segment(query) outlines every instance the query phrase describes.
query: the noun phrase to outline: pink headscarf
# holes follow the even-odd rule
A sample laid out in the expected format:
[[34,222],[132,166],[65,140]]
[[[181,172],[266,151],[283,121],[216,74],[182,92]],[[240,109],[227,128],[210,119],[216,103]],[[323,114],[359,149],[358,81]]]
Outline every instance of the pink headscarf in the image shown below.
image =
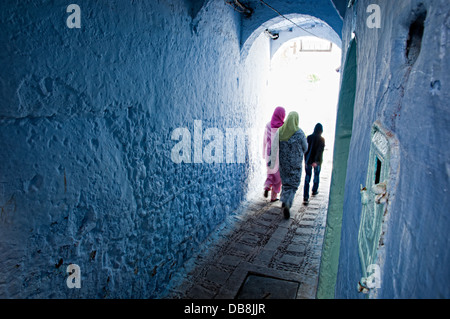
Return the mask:
[[264,158],[268,159],[267,158],[267,156],[270,156],[271,152],[271,146],[272,140],[274,137],[279,127],[281,127],[284,123],[285,114],[285,110],[284,108],[279,106],[275,109],[273,114],[272,117],[271,122],[267,123],[265,131],[264,141],[263,145],[264,153]]
[[284,108],[279,106],[279,107],[276,108],[273,114],[271,121],[271,128],[277,128],[281,127],[284,123],[285,114],[285,110]]

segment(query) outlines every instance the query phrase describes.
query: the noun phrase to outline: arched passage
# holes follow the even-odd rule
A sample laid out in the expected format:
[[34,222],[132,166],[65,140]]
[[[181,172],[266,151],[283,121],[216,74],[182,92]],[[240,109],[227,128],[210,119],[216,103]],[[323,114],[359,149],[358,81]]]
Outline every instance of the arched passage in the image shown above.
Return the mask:
[[339,98],[336,126],[332,175],[328,210],[326,230],[322,252],[319,282],[317,298],[334,298],[334,289],[338,268],[339,254],[345,186],[346,180],[350,141],[352,136],[353,116],[357,79],[357,44],[355,38],[350,43],[345,62]]
[[[13,35],[2,60],[10,79],[2,95],[2,149],[6,150],[1,161],[2,172],[6,172],[1,181],[1,205],[7,205],[9,215],[2,214],[1,244],[12,248],[7,252],[14,264],[20,265],[21,275],[14,266],[4,274],[8,281],[18,280],[5,295],[17,297],[72,297],[75,291],[69,291],[65,284],[54,286],[57,273],[48,278],[32,277],[24,289],[17,289],[27,274],[72,263],[78,264],[85,274],[92,274],[89,280],[83,280],[82,297],[157,297],[163,294],[171,277],[216,228],[240,205],[249,168],[239,163],[175,163],[170,155],[176,141],[170,137],[178,127],[196,133],[196,121],[201,121],[205,129],[241,128],[255,114],[250,107],[259,105],[257,97],[260,87],[253,84],[261,73],[259,62],[271,54],[267,45],[262,58],[246,65],[239,63],[242,34],[255,31],[222,1],[176,1],[136,3],[113,1],[106,7],[95,3],[82,5],[83,12],[92,12],[92,19],[83,20],[81,30],[69,30],[63,23],[55,28],[55,20],[61,22],[61,11],[49,2],[39,8],[9,3],[1,19],[7,27],[5,31]],[[280,32],[289,32],[288,23],[266,8],[256,11],[252,21],[269,21],[272,26],[282,23]],[[283,7],[283,15],[298,12],[315,16],[316,10],[301,7],[302,1],[283,6],[282,1],[272,1],[277,8]],[[336,15],[328,0],[315,1],[323,17],[325,12]],[[29,32],[22,32],[22,21],[14,18],[22,15],[29,17]],[[81,31],[84,37],[73,37]],[[46,249],[41,249],[45,237]]]
[[[259,26],[255,27],[241,47],[241,62],[248,69],[252,69],[254,74],[242,77],[242,88],[246,82],[248,87],[259,85],[260,93],[258,96],[258,104],[255,110],[258,110],[257,118],[253,119],[252,123],[261,123],[267,120],[268,112],[272,112],[277,105],[267,105],[268,101],[272,100],[269,83],[271,63],[272,59],[284,44],[299,38],[308,37],[328,41],[340,50],[341,44],[341,40],[336,30],[326,22],[315,16],[297,13],[284,13],[283,16],[277,16],[262,22]],[[259,136],[261,125],[257,124],[252,130],[250,134],[252,142],[250,143],[249,148],[252,168],[248,184],[249,192],[247,198],[251,198],[257,195],[264,176],[265,169],[260,161],[261,145],[260,141],[263,137]],[[273,34],[277,34],[279,38],[273,39],[267,34],[266,30]],[[333,72],[339,65],[334,66]],[[294,88],[293,91],[299,91]],[[333,14],[337,14],[334,10]]]
[[[331,292],[331,298],[334,297],[334,286],[337,270],[339,251],[340,230],[342,221],[342,211],[344,195],[347,161],[351,136],[356,83],[356,43],[354,40],[347,51],[345,62],[345,69],[341,76],[341,89],[339,93],[338,111],[333,138],[336,138],[334,145],[331,139],[328,140],[329,149],[333,151],[333,177],[331,182],[329,202],[328,221],[326,233],[327,241],[324,245],[325,261],[331,259],[328,266],[324,261],[325,267],[324,276],[332,277],[324,282],[332,287],[326,287],[325,292]],[[328,40],[338,47],[341,48],[341,40],[334,30],[318,18],[299,14],[292,14],[287,17],[303,28],[298,27],[285,19],[280,17],[274,18],[264,23],[253,32],[241,49],[241,57],[244,61],[253,44],[253,38],[257,39],[267,29],[273,33],[278,35],[278,39],[266,39],[270,44],[270,59],[276,56],[276,52],[286,43],[296,38],[311,37],[311,33],[322,39]],[[325,115],[321,112],[316,118],[320,118]],[[315,24],[315,28],[310,28],[311,24]],[[254,58],[250,53],[248,59]],[[298,192],[302,194],[302,186]],[[255,184],[253,188],[261,187]]]
[[324,21],[314,16],[296,13],[294,13],[275,17],[266,21],[254,29],[242,45],[241,52],[242,61],[246,59],[251,48],[260,35],[267,30],[273,34],[277,34],[278,38],[270,40],[270,57],[272,57],[279,48],[286,42],[292,39],[304,36],[315,36],[332,42],[341,48],[341,39],[337,32],[328,24]]
[[302,36],[285,42],[272,57],[266,96],[263,110],[266,117],[270,118],[275,106],[281,105],[288,111],[297,111],[300,116],[300,126],[307,136],[312,133],[316,124],[320,122],[324,128],[323,136],[326,141],[326,148],[324,154],[324,165],[331,167],[332,163],[332,150],[334,143],[334,137],[336,121],[336,112],[339,92],[340,74],[337,70],[340,66],[341,60],[341,51],[339,47],[330,41],[310,36]]
[[[327,24],[337,35],[341,35],[342,25],[342,19],[333,1],[326,0],[304,1],[289,1],[281,0],[275,1],[251,0],[246,2],[253,12],[250,18],[243,18],[241,21],[241,32],[240,41],[243,53],[246,54],[259,34],[267,28],[278,28],[277,24],[285,25],[284,31],[293,27],[292,22],[286,21],[286,18],[306,29],[315,28],[309,21],[312,17],[317,21],[321,21]],[[304,21],[307,24],[303,25]]]

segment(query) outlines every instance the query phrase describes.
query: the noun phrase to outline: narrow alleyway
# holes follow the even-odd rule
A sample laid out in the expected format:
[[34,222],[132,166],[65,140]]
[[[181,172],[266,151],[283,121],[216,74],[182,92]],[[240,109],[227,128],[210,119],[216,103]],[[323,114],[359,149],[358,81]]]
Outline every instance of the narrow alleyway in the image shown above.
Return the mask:
[[[450,0],[409,0],[387,1],[357,0],[237,0],[85,1],[1,0],[0,111],[0,299],[110,300],[169,299],[208,299],[217,304],[219,298],[295,299],[318,299],[450,299],[450,219],[450,107]],[[284,219],[279,202],[271,203],[263,195],[263,133],[277,105],[299,114],[299,125],[308,136],[317,122],[322,123],[330,160],[324,160],[319,194],[305,207],[300,184],[289,221]]]
[[[323,167],[318,195],[311,197],[307,207],[302,202],[303,180],[296,195],[289,220],[284,219],[280,209],[280,201],[272,203],[262,197],[249,202],[235,222],[225,227],[216,235],[211,245],[205,244],[197,255],[192,259],[182,280],[174,280],[167,298],[198,299],[232,299],[237,298],[254,299],[314,299],[317,287],[322,245],[325,228],[331,170],[331,162],[327,162]],[[304,171],[301,178],[304,179]]]

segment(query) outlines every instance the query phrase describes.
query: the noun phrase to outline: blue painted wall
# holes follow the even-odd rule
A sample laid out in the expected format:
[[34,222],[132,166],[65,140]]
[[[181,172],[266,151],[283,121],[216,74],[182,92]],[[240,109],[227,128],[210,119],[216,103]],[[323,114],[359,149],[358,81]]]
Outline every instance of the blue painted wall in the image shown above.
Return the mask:
[[380,5],[382,22],[380,29],[369,29],[365,23],[368,16],[365,8],[374,1],[359,0],[356,5],[347,11],[343,29],[343,48],[347,48],[352,30],[356,32],[358,47],[358,79],[346,186],[338,278],[336,288],[336,298],[365,298],[357,292],[357,284],[361,276],[357,245],[357,240],[361,211],[360,186],[365,184],[369,157],[371,125],[377,120],[398,139],[400,148],[400,170],[395,197],[390,198],[391,205],[387,218],[383,260],[379,261],[381,269],[381,288],[377,289],[376,298],[450,298],[450,286],[445,284],[450,278],[450,264],[449,241],[450,219],[448,214],[450,177],[450,152],[448,147],[450,115],[448,106],[450,82],[449,72],[450,16],[442,13],[450,10],[449,2],[436,0],[422,3],[427,11],[421,52],[414,65],[408,65],[405,53],[410,24],[419,11],[421,1],[406,0],[402,1],[376,1]]
[[[0,5],[1,42],[0,119],[0,296],[8,298],[157,298],[163,296],[171,278],[215,228],[237,209],[247,193],[251,162],[228,164],[177,164],[171,161],[171,150],[178,141],[170,138],[175,128],[187,127],[193,135],[194,120],[201,120],[204,128],[216,128],[225,134],[226,128],[247,128],[258,104],[260,85],[248,80],[254,77],[263,79],[269,55],[268,42],[263,39],[255,56],[247,62],[240,59],[240,15],[222,1],[206,1],[201,8],[197,2],[174,0],[137,2],[121,0],[111,1],[80,1],[75,2],[81,7],[81,29],[69,29],[66,25],[68,3],[64,1],[3,1]],[[66,268],[71,262],[81,267],[82,289],[68,289]]]
[[345,13],[347,8],[348,0],[332,0],[333,4],[338,11],[340,16],[343,17],[345,17]]

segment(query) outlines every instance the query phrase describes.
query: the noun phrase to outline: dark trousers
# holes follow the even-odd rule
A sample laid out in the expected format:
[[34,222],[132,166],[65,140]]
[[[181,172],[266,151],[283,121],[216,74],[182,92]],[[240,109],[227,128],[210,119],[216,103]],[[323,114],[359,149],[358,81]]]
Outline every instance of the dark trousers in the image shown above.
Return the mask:
[[[303,198],[305,199],[309,199],[309,194],[310,182],[311,180],[313,167],[310,165],[305,165],[305,169],[306,173],[304,187],[304,193]],[[317,193],[319,185],[320,174],[320,170],[321,170],[320,166],[316,166],[314,169],[314,175],[312,191],[313,194]]]

